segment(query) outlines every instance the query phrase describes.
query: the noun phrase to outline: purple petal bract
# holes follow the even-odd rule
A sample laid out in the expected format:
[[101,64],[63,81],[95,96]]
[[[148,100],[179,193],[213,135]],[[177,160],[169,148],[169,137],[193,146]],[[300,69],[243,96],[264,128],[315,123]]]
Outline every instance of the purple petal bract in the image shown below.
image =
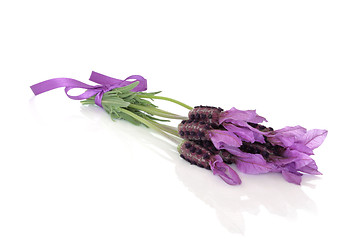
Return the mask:
[[240,126],[246,126],[246,122],[256,123],[260,123],[267,120],[256,113],[256,110],[247,110],[245,111],[239,110],[233,107],[229,110],[222,112],[219,119],[220,123],[226,122],[229,121]]
[[212,162],[210,162],[210,166],[212,170],[214,175],[218,175],[220,177],[227,183],[231,185],[236,185],[241,184],[241,181],[237,173],[229,166],[222,161],[221,157],[217,155],[216,157],[216,161]]
[[266,162],[262,155],[258,154],[252,154],[239,151],[237,154],[236,160],[236,165],[239,170],[240,171],[244,173],[251,174],[258,174],[270,172],[273,168],[274,166],[271,164]]
[[281,173],[285,180],[291,183],[296,183],[294,184],[300,185],[301,181],[301,178],[302,174],[289,172],[290,171],[283,170]]
[[210,132],[209,130],[209,135],[214,145],[217,149],[223,149],[225,146],[226,145],[234,147],[240,147],[242,144],[241,140],[233,133],[227,131],[219,130],[211,130]]
[[255,140],[254,132],[247,128],[243,127],[238,127],[232,124],[224,123],[223,125],[225,129],[237,135],[241,140],[253,143]]
[[318,147],[322,144],[326,137],[328,132],[327,130],[316,129],[312,129],[312,130],[307,131],[307,133],[301,137],[300,142],[305,145],[310,149],[312,150]]

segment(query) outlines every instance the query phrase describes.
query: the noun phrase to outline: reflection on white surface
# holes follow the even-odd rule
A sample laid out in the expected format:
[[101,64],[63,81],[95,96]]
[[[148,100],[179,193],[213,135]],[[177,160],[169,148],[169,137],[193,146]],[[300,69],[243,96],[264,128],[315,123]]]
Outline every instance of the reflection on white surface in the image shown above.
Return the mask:
[[312,211],[316,211],[316,204],[302,191],[301,187],[285,182],[280,175],[272,174],[268,174],[252,176],[242,174],[241,176],[243,183],[236,187],[225,185],[220,180],[215,183],[199,174],[195,171],[189,171],[188,166],[176,166],[176,171],[180,179],[188,188],[192,192],[199,198],[215,209],[218,217],[223,226],[227,228],[230,232],[235,232],[244,233],[245,229],[245,225],[244,214],[249,213],[257,215],[264,208],[271,213],[290,219],[296,218],[298,210],[302,209]]
[[152,131],[143,127],[134,126],[124,121],[120,121],[115,125],[105,112],[97,107],[85,106],[81,106],[81,113],[86,117],[112,132],[116,132],[121,131],[119,138],[133,140],[138,143],[147,147],[159,155],[159,159],[166,159],[175,165],[175,171],[180,181],[198,198],[208,205],[215,209],[218,218],[222,225],[229,231],[235,233],[244,233],[246,225],[245,216],[249,214],[257,215],[265,208],[268,212],[285,218],[290,220],[295,219],[299,210],[304,210],[312,212],[316,212],[316,205],[303,191],[303,187],[314,187],[309,181],[316,179],[318,177],[310,176],[304,176],[302,186],[298,186],[287,182],[278,174],[249,175],[239,174],[243,183],[239,186],[231,186],[226,184],[219,178],[207,170],[193,166],[182,160],[177,153],[175,145],[165,140]]

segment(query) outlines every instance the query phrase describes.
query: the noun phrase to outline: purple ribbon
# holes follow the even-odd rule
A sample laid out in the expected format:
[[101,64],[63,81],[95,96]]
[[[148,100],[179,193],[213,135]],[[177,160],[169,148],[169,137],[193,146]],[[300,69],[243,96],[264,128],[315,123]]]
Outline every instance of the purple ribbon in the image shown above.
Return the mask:
[[[134,82],[138,81],[140,83],[131,91],[136,92],[143,91],[147,90],[147,80],[139,75],[132,75],[128,77],[124,80],[116,79],[93,71],[89,79],[91,81],[100,84],[93,86],[86,84],[74,79],[68,78],[56,78],[48,80],[35,84],[30,87],[35,95],[38,95],[45,92],[61,87],[65,87],[65,92],[68,97],[74,100],[83,100],[91,97],[95,95],[95,101],[96,105],[102,107],[101,100],[104,93],[116,88],[123,87],[128,85]],[[68,95],[68,91],[75,88],[79,88],[86,89],[85,92],[77,96]],[[133,79],[136,81],[127,81]]]

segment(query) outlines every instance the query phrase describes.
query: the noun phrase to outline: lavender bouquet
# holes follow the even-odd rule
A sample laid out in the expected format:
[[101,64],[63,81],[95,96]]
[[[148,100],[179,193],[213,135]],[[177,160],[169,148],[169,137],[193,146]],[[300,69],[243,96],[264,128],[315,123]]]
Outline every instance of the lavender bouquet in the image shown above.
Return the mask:
[[[159,96],[159,92],[147,92],[147,80],[139,75],[133,75],[123,80],[112,78],[93,71],[89,80],[99,84],[92,86],[70,78],[54,78],[31,86],[32,92],[36,95],[61,87],[65,87],[65,92],[68,97],[75,100],[81,100],[81,104],[94,104],[102,108],[114,119],[122,119],[137,125],[143,125],[156,131],[178,145],[178,150],[180,157],[192,164],[212,171],[230,185],[236,185],[242,183],[236,171],[229,166],[234,164],[239,171],[248,174],[259,174],[271,172],[281,173],[285,180],[300,185],[303,174],[319,175],[318,167],[312,157],[314,149],[320,146],[327,136],[327,130],[314,129],[309,131],[300,126],[286,127],[275,130],[271,127],[267,127],[262,123],[268,121],[263,117],[258,115],[255,110],[239,110],[234,107],[225,111],[221,107],[201,106],[191,107],[181,102],[171,98]],[[170,101],[189,110],[188,116],[183,116],[160,109],[152,102],[156,99]],[[83,88],[85,92],[77,96],[69,95],[69,91],[75,88]],[[179,120],[178,129],[164,123],[171,120]]]

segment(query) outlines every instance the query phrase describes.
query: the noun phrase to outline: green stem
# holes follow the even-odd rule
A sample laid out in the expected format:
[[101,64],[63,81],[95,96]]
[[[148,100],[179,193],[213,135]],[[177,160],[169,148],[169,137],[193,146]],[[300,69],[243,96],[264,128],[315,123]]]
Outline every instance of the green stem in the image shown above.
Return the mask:
[[130,104],[128,107],[137,109],[143,111],[144,111],[150,114],[166,118],[174,119],[178,119],[185,120],[188,118],[183,116],[182,116],[171,113],[163,110],[148,106],[143,106],[134,104]]
[[191,110],[194,108],[190,106],[177,100],[171,98],[159,96],[149,96],[138,94],[140,95],[136,95],[141,98],[142,98],[159,99],[169,101],[179,105],[183,107],[189,109],[187,110]]
[[153,120],[149,119],[146,119],[158,127],[162,130],[173,135],[177,137],[181,137],[180,136],[178,132],[177,128],[163,124],[161,124]]
[[178,138],[176,138],[168,134],[161,129],[157,126],[150,122],[150,121],[143,118],[130,111],[123,108],[118,109],[118,110],[132,117],[150,128],[157,131],[159,133],[163,136],[167,138],[176,144],[178,144],[182,141]]

